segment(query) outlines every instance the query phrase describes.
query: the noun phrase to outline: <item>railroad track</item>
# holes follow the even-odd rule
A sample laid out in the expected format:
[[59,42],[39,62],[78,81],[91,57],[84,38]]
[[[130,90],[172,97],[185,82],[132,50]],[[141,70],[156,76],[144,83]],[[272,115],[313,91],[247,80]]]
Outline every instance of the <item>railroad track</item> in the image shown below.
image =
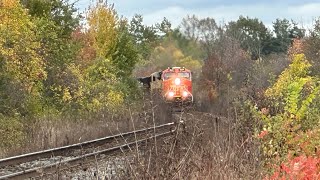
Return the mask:
[[[174,130],[175,123],[168,123],[162,125],[120,134],[106,137],[62,147],[50,149],[42,151],[20,155],[3,159],[0,159],[0,180],[5,179],[26,179],[32,177],[38,177],[45,174],[55,173],[58,170],[65,168],[75,167],[80,165],[85,161],[83,160],[89,161],[99,155],[105,154],[106,155],[112,154],[116,152],[121,152],[128,149],[145,143],[153,139],[170,135]],[[44,164],[40,162],[46,162]]]

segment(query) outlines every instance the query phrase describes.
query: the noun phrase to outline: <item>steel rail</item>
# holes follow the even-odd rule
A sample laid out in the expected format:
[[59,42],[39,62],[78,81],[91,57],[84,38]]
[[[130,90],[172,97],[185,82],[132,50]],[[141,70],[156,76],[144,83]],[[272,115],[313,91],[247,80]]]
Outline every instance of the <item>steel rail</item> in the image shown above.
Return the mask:
[[49,173],[53,173],[57,169],[62,169],[64,168],[60,166],[67,166],[71,164],[76,164],[81,161],[81,162],[85,159],[89,158],[93,158],[101,154],[106,154],[106,155],[114,153],[114,152],[126,150],[137,145],[137,144],[141,144],[145,143],[150,140],[156,138],[169,135],[176,130],[170,130],[170,131],[152,136],[152,137],[145,138],[141,140],[139,140],[122,145],[94,152],[83,155],[70,159],[59,162],[44,166],[25,170],[6,175],[0,177],[0,180],[13,178],[14,179],[24,179],[28,178],[41,176],[41,174]]
[[165,124],[148,128],[119,134],[118,135],[110,136],[105,137],[80,143],[70,145],[41,151],[29,153],[2,159],[0,159],[0,168],[7,166],[20,164],[26,162],[28,162],[38,160],[44,158],[49,158],[51,157],[63,155],[66,151],[71,150],[69,151],[74,150],[81,149],[89,147],[93,145],[99,146],[112,141],[115,139],[120,138],[131,136],[134,134],[140,134],[153,130],[157,130],[165,127],[169,127],[174,125],[174,123],[169,123]]

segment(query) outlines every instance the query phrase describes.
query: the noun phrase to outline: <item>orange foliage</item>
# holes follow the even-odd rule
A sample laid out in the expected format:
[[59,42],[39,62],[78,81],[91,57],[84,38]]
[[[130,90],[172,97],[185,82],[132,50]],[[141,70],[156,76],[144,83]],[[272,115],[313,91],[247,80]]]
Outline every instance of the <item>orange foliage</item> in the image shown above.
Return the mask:
[[1,0],[0,5],[0,7],[12,8],[18,6],[16,5],[20,3],[17,3],[20,1],[16,0]]
[[258,136],[258,138],[262,138],[268,134],[268,131],[266,130],[262,131],[261,132]]
[[72,33],[72,37],[73,41],[80,43],[81,47],[77,57],[78,64],[79,64],[84,68],[91,64],[96,57],[96,51],[93,45],[94,42],[91,36],[86,32],[82,32],[82,28],[79,27]]
[[276,180],[281,179],[285,180],[287,179],[306,180],[316,180],[320,179],[320,158],[314,157],[301,156],[288,160],[290,161],[281,164],[281,166],[277,168],[273,175],[270,177],[265,178],[265,180]]
[[288,49],[288,53],[289,59],[293,59],[293,56],[297,54],[303,54],[304,52],[304,44],[303,40],[299,39],[294,39],[291,47]]

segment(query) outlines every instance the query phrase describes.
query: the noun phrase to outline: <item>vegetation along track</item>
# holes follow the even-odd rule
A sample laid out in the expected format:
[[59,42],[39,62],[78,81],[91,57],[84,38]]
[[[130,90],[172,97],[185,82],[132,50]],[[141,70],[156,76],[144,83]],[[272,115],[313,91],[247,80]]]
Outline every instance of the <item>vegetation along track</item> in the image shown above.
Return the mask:
[[42,151],[20,155],[3,159],[0,160],[0,179],[22,179],[40,176],[47,173],[53,173],[64,168],[76,167],[82,165],[84,160],[93,159],[98,155],[104,154],[107,155],[133,147],[146,142],[149,140],[159,137],[170,135],[174,130],[175,123],[168,123],[161,125],[152,127],[134,131],[106,137],[85,142],[62,147],[50,149]]

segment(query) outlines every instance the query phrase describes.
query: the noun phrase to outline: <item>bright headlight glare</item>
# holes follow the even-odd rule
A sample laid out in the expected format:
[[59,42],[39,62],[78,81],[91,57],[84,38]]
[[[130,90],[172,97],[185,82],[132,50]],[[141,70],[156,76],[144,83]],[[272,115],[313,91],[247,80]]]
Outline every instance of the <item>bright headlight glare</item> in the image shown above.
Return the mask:
[[176,78],[175,81],[175,85],[180,85],[181,81],[180,78]]
[[169,97],[173,97],[174,96],[174,92],[170,91],[168,94]]
[[187,91],[183,91],[183,94],[181,94],[185,97],[189,96],[188,95],[188,92]]

